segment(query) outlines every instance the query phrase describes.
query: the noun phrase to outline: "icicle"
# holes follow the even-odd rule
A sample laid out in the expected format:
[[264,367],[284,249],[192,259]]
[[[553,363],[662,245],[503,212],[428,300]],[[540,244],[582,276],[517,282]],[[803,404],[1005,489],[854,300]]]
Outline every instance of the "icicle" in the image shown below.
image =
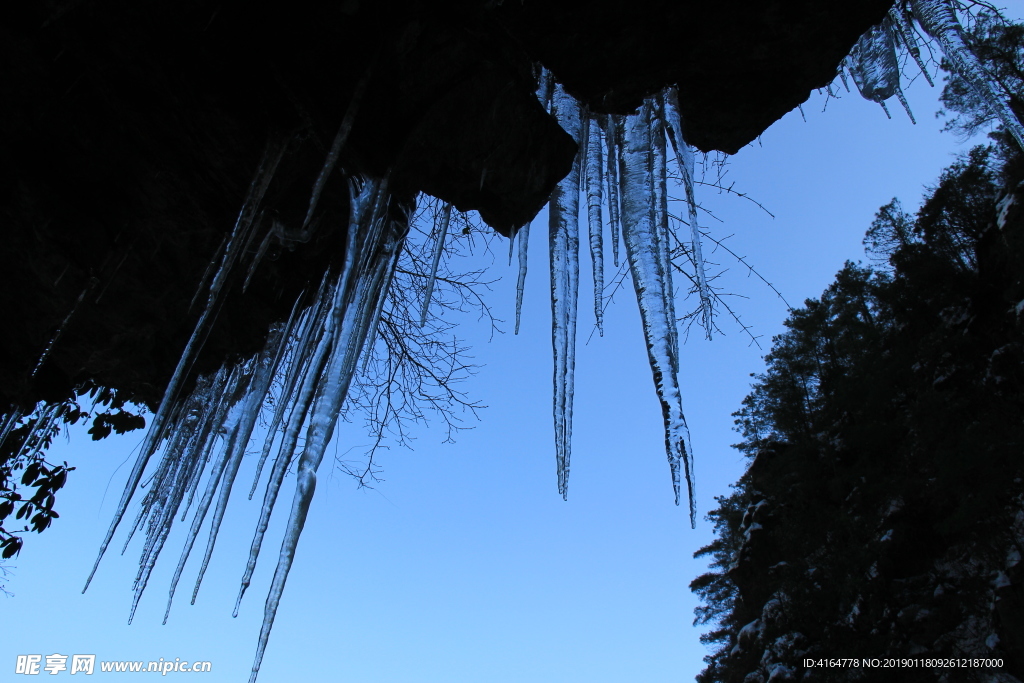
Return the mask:
[[[50,430],[52,423],[57,417],[61,404],[49,404],[39,403],[36,408],[36,418],[29,423],[29,428],[16,455],[32,460],[37,459],[44,448],[46,432]],[[9,434],[20,418],[15,417],[4,425],[4,431]],[[20,411],[16,410],[10,414],[14,416],[20,415]]]
[[364,92],[370,79],[370,70],[368,69],[360,79],[353,92],[352,98],[346,110],[320,173],[315,181],[306,215],[302,225],[303,230],[310,226],[318,201],[327,181],[337,162],[341,149],[346,142],[349,135]]
[[806,124],[807,121],[806,116],[804,111],[802,108],[802,104],[798,104],[798,108],[801,115],[802,119]]
[[50,355],[54,347],[87,294],[91,291],[100,283],[97,277],[91,277],[86,286],[81,292],[71,309],[59,325],[57,329],[45,347],[29,377],[34,378]]
[[[318,384],[326,369],[334,333],[334,316],[329,314],[338,282],[333,280],[329,288],[322,288],[321,295],[310,318],[316,322],[314,329],[322,332],[315,337],[316,345],[308,362],[303,368],[301,385],[292,405],[285,431],[267,486],[256,531],[252,542],[249,556],[232,616],[237,617],[241,601],[251,581],[273,509],[296,447],[301,427],[304,423],[315,395]],[[346,251],[353,252],[355,243],[352,234]],[[273,440],[270,436],[263,451],[268,451]]]
[[648,100],[638,114],[627,117],[624,147],[624,171],[622,179],[623,227],[626,249],[642,319],[650,363],[664,418],[667,452],[677,505],[681,494],[681,477],[685,475],[689,505],[691,526],[695,526],[696,514],[691,463],[687,448],[688,432],[682,408],[682,399],[677,375],[678,359],[673,348],[671,328],[676,323],[669,312],[668,299],[673,295],[667,286],[660,251],[669,248],[659,237],[651,212],[654,193],[654,180],[652,176],[652,143],[649,122],[651,104]]
[[7,438],[21,419],[23,415],[22,409],[18,408],[13,408],[10,412],[4,415],[3,421],[0,425],[0,447],[4,444]]
[[934,83],[921,56],[921,52],[915,37],[915,30],[905,12],[898,5],[890,8],[889,17],[891,25],[916,63],[930,87],[934,87]]
[[[559,494],[566,500],[571,448],[572,411],[573,397],[577,299],[578,291],[578,244],[579,164],[577,159],[570,172],[555,188],[549,202],[549,239],[551,288],[554,403],[553,410]],[[581,142],[581,124],[579,104],[557,83],[553,97],[553,113],[561,126],[577,143]]]
[[896,95],[909,117],[912,122],[912,124],[916,125],[916,120],[912,112],[908,102],[901,88],[897,88]]
[[849,58],[846,58],[840,65],[838,72],[845,89],[849,94],[851,91],[848,80],[846,75],[846,71],[848,67]]
[[545,110],[550,112],[552,104],[552,97],[554,89],[554,79],[552,73],[546,69],[542,69],[540,74],[537,95],[539,101]]
[[983,101],[992,108],[1008,131],[1015,139],[1020,147],[1024,150],[1024,127],[1010,108],[1008,102],[1001,94],[994,80],[985,70],[976,56],[964,42],[962,28],[956,17],[953,7],[947,0],[911,0],[910,6],[914,17],[928,35],[932,36],[939,44],[944,54],[958,72],[976,91]]
[[[187,487],[189,468],[203,465],[195,455],[203,450],[203,436],[220,430],[227,407],[237,402],[248,381],[247,369],[237,366],[228,374],[222,369],[210,384],[197,384],[197,391],[190,396],[188,414],[194,418],[179,426],[175,433],[180,433],[178,448],[165,451],[151,490],[142,504],[143,510],[150,511],[150,518],[140,564],[140,569],[135,581],[133,601],[129,617],[131,623],[156,561],[161,552]],[[215,463],[203,502],[207,505],[220,480],[226,458],[222,455]],[[221,401],[211,400],[220,395]]]
[[587,145],[588,149],[586,169],[589,239],[593,273],[594,295],[594,307],[596,324],[599,334],[603,337],[603,301],[604,281],[603,228],[601,207],[602,201],[602,172],[603,162],[599,127],[596,121],[591,121],[588,127],[588,136]]
[[381,188],[372,187],[377,183],[366,182],[357,196],[353,196],[349,232],[359,234],[358,248],[347,253],[334,303],[330,361],[317,389],[317,395],[309,418],[304,449],[298,463],[296,488],[276,569],[267,600],[250,682],[256,679],[299,539],[315,489],[316,475],[355,371],[356,364],[374,320],[373,315],[378,297],[386,295],[381,289],[388,276],[387,270],[394,264],[393,255],[401,246],[405,236],[394,221],[387,220],[379,209],[385,200]]
[[218,263],[218,259],[222,259],[222,253],[229,240],[230,234],[225,234],[221,242],[212,256],[191,300],[188,309],[190,314],[201,294],[206,290],[207,281]]
[[285,375],[275,411],[269,427],[257,466],[253,483],[248,496],[251,501],[258,484],[263,468],[275,441],[276,433],[287,411],[294,408],[294,402],[298,399],[292,395],[301,379],[310,374],[309,363],[325,333],[325,325],[333,283],[326,274],[318,290],[315,300],[302,315],[296,332],[289,346],[288,370]]
[[621,226],[619,188],[619,147],[615,116],[610,114],[605,117],[605,136],[607,152],[607,181],[609,217],[613,255],[613,264],[617,269],[619,265],[619,238]]
[[[425,325],[439,265],[449,227],[452,208],[451,204],[445,203],[442,211],[440,223],[437,228],[437,234],[430,271],[428,278],[423,301],[420,319],[420,327]],[[510,262],[511,260],[511,249],[510,251]]]
[[140,454],[133,468],[115,513],[114,518],[102,543],[96,560],[83,589],[83,594],[87,589],[136,489],[149,460],[164,436],[168,417],[176,404],[179,389],[203,343],[221,302],[220,294],[241,256],[250,233],[254,216],[285,150],[285,140],[273,137],[267,144],[259,167],[251,183],[250,188],[209,289],[206,305],[186,346],[165,391],[140,450]]
[[526,223],[517,233],[516,237],[518,240],[518,272],[516,294],[515,317],[515,325],[514,334],[518,334],[521,320],[521,315],[527,270],[528,250],[528,241],[530,229],[530,223]]
[[579,147],[576,163],[580,170],[578,175],[579,181],[578,193],[586,195],[588,191],[588,182],[586,169],[588,168],[589,138],[590,121],[588,112],[581,107],[580,109],[581,123],[578,141]]
[[[271,327],[266,346],[257,361],[254,375],[244,399],[236,408],[236,415],[232,421],[236,424],[225,451],[223,474],[218,498],[211,523],[207,548],[201,564],[191,601],[194,605],[201,583],[209,564],[232,487],[263,402],[277,369],[277,362],[280,358],[279,349],[287,332],[280,324]],[[169,592],[168,602],[164,617],[166,623],[178,579],[210,502],[205,500],[202,512],[197,511],[196,518],[187,548],[182,555]]]
[[[671,257],[672,253],[668,208],[666,137],[665,110],[665,97],[658,97],[648,109],[651,117],[649,124],[652,144],[653,196],[654,201],[652,205],[654,225],[658,232],[657,239],[662,248],[658,250],[667,294],[665,301],[667,316],[673,323],[668,326],[669,340],[675,359],[679,358],[678,330],[676,325],[675,298]],[[673,369],[678,375],[678,365]]]
[[887,118],[891,120],[892,118],[891,114],[887,106],[884,101],[879,101],[878,103],[886,114]]
[[713,321],[712,303],[704,265],[694,184],[695,162],[692,149],[686,142],[684,137],[677,90],[670,87],[665,94],[666,99],[664,111],[667,132],[676,156],[683,182],[688,209],[693,259],[701,303],[703,324],[707,339],[712,339]]
[[400,254],[400,250],[396,250],[391,258],[391,263],[386,268],[384,280],[380,288],[381,294],[377,299],[377,303],[372,313],[368,336],[362,347],[363,359],[362,370],[365,372],[373,355],[373,351],[380,320],[390,289],[393,276]]
[[861,36],[850,55],[850,68],[856,86],[864,99],[881,103],[893,96],[899,87],[900,74],[891,24],[887,18],[881,24],[874,26]]

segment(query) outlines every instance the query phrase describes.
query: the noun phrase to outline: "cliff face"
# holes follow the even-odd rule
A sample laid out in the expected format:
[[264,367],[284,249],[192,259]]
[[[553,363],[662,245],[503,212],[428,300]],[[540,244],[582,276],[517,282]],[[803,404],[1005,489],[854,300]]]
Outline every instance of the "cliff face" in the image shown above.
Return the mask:
[[[0,125],[1,293],[7,331],[0,342],[0,405],[30,408],[38,399],[61,400],[85,382],[115,388],[127,397],[155,405],[203,306],[192,299],[236,218],[264,149],[285,139],[287,148],[259,215],[270,247],[246,291],[230,291],[196,366],[203,371],[259,349],[270,322],[285,318],[296,300],[341,258],[347,211],[346,177],[389,175],[391,192],[406,206],[422,191],[471,210],[506,236],[533,217],[572,162],[576,146],[535,100],[537,67],[543,64],[594,112],[629,112],[647,94],[678,83],[689,141],[702,149],[736,150],[834,76],[837,65],[861,33],[884,16],[890,2],[818,3],[809,0],[739,1],[714,3],[644,2],[321,2],[253,3],[200,1],[136,3],[115,0],[54,0],[24,4],[0,26]],[[352,129],[323,194],[315,231],[301,229],[312,186],[345,116]]]
[[[1024,248],[1024,187],[1019,156],[1007,163],[1008,188],[1000,192],[986,153],[976,150],[969,159],[948,171],[916,217],[901,213],[896,204],[885,207],[869,236],[884,241],[906,227],[902,244],[891,250],[889,270],[873,274],[850,263],[821,299],[794,313],[769,358],[769,368],[738,415],[752,463],[733,494],[711,516],[718,522],[718,541],[700,552],[715,559],[714,569],[691,585],[706,601],[703,614],[721,627],[705,638],[719,645],[699,681],[747,681],[789,680],[1018,681],[1024,678],[1024,562],[1024,472],[1020,458],[1024,419],[1021,330]],[[862,665],[864,660],[913,659],[899,671]],[[834,667],[821,659],[856,658],[858,665]],[[925,664],[927,660],[954,660],[957,669]]]

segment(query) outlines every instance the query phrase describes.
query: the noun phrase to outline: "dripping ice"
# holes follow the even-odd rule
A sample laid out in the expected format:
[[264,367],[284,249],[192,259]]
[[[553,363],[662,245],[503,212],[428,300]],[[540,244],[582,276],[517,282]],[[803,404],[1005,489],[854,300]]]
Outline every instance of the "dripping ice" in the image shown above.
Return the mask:
[[650,124],[657,114],[653,101],[647,100],[637,114],[626,117],[623,145],[621,186],[623,238],[641,316],[645,338],[657,393],[662,406],[666,446],[675,497],[678,505],[684,478],[689,502],[691,525],[695,525],[696,512],[693,487],[692,463],[687,445],[688,433],[682,406],[682,394],[678,381],[679,362],[671,274],[665,265],[671,262],[668,242],[659,225],[658,213],[650,208],[656,205],[656,194],[661,183],[653,156],[657,143],[651,136],[660,132],[660,126]]
[[[580,167],[580,153],[569,174],[558,183],[549,202],[549,240],[553,362],[553,410],[558,490],[563,499],[567,499],[568,478],[571,450],[572,416],[575,362],[576,327],[579,270],[578,256],[579,242],[578,228]],[[582,124],[579,104],[557,83],[552,100],[552,109],[557,121],[577,143],[582,142]]]
[[[131,609],[133,615],[175,519],[194,515],[169,591],[166,618],[184,568],[208,516],[208,534],[193,595],[195,600],[258,413],[273,392],[274,400],[249,497],[255,495],[265,467],[270,463],[258,521],[241,582],[235,613],[251,581],[269,523],[289,469],[297,469],[297,480],[267,602],[252,677],[257,675],[315,488],[316,474],[360,360],[372,342],[406,231],[403,221],[387,211],[388,195],[384,181],[363,179],[352,186],[347,250],[342,268],[297,302],[290,318],[271,329],[264,350],[254,358],[194,380],[195,389],[185,396],[182,389],[220,307],[228,283],[250,279],[271,235],[258,236],[255,217],[288,141],[274,138],[267,145],[233,229],[226,237],[194,301],[201,307],[198,322],[167,387],[99,553],[102,558],[148,470],[148,487],[129,534],[145,536]],[[604,256],[608,249],[603,222],[607,215],[613,264],[618,267],[622,243],[641,314],[648,356],[663,415],[667,456],[677,503],[685,486],[694,523],[693,470],[678,374],[680,361],[672,277],[681,253],[690,256],[706,332],[712,331],[712,294],[703,269],[692,150],[686,143],[675,89],[648,99],[638,113],[628,117],[598,115],[582,110],[546,72],[541,79],[539,98],[582,148],[570,176],[561,182],[551,200],[550,221],[554,419],[559,493],[566,496],[570,460],[577,304],[580,195],[585,197],[587,240],[592,263],[595,322],[602,325]],[[895,95],[906,107],[899,81],[899,50],[906,50],[931,82],[917,43],[917,25],[998,114],[1006,128],[1024,147],[1024,130],[967,44],[952,5],[946,0],[912,0],[908,11],[895,8],[884,22],[864,35],[845,64],[860,94],[883,105]],[[690,230],[688,251],[668,225],[666,178],[670,151],[680,171]],[[351,111],[343,119],[312,190],[303,230],[307,230],[351,128]],[[433,257],[419,313],[420,322],[429,310],[452,207],[445,207],[435,234]],[[528,225],[518,231],[517,333],[525,283]],[[41,412],[24,448],[38,448],[40,435],[57,416],[55,409]],[[0,442],[25,417],[15,410],[0,423]]]
[[845,85],[846,71],[850,72],[858,90],[863,97],[879,104],[889,114],[886,101],[895,95],[913,122],[914,117],[901,87],[898,47],[914,61],[930,86],[934,84],[921,54],[916,23],[925,37],[933,41],[954,69],[992,110],[1009,133],[1024,149],[1024,127],[1014,113],[995,80],[987,71],[964,39],[964,31],[957,17],[955,4],[950,0],[911,0],[907,3],[894,6],[882,22],[868,30],[859,40],[839,71]]

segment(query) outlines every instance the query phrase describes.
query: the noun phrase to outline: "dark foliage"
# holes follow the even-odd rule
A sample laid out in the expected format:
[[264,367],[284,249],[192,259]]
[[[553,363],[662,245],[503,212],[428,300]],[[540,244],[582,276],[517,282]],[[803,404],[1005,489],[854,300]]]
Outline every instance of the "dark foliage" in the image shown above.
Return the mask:
[[[743,442],[736,447],[752,458],[747,472],[711,516],[719,537],[696,555],[712,557],[711,571],[690,584],[703,601],[697,621],[717,625],[703,640],[715,648],[699,681],[810,680],[892,680],[871,669],[804,669],[804,657],[999,657],[1019,677],[1024,666],[1021,617],[1023,573],[1017,563],[1024,527],[1021,447],[1024,443],[1024,349],[1018,303],[1024,298],[1024,223],[1015,208],[1024,197],[998,188],[1018,186],[1019,163],[996,163],[1010,152],[979,146],[944,172],[915,217],[904,213],[896,200],[881,209],[865,240],[869,253],[886,263],[879,270],[848,263],[823,295],[793,312],[736,418]],[[936,680],[939,671],[923,668],[900,671],[900,680]],[[947,680],[969,680],[994,671],[979,669]]]
[[[894,680],[892,669],[806,667],[806,658],[906,658],[919,666],[899,670],[899,681],[988,680],[998,672],[1024,678],[1024,460],[1024,344],[1020,341],[1024,308],[1024,157],[1004,130],[989,133],[995,144],[973,149],[944,172],[915,216],[905,213],[897,199],[880,209],[863,242],[874,267],[847,264],[824,294],[792,313],[736,419],[741,451],[751,458],[749,469],[711,515],[719,537],[696,555],[712,557],[711,571],[690,584],[706,603],[698,611],[698,621],[717,625],[704,639],[714,648],[698,681]],[[970,44],[1003,86],[1015,112],[1022,112],[1024,28],[983,12],[971,27]],[[951,130],[969,136],[995,122],[987,106],[956,75],[950,75],[942,97]],[[1002,667],[948,670],[919,665],[931,658],[998,658]]]
[[[29,531],[42,532],[60,515],[54,509],[56,492],[65,485],[68,473],[75,469],[67,464],[55,465],[45,459],[45,452],[62,430],[81,421],[93,419],[89,432],[94,440],[106,437],[113,431],[120,434],[145,427],[145,418],[134,411],[123,396],[111,389],[83,388],[82,393],[93,398],[93,413],[86,412],[79,404],[77,397],[52,405],[41,404],[39,409],[23,419],[0,444],[0,559],[9,559],[20,553],[24,541],[22,534]],[[28,494],[25,488],[36,489]]]

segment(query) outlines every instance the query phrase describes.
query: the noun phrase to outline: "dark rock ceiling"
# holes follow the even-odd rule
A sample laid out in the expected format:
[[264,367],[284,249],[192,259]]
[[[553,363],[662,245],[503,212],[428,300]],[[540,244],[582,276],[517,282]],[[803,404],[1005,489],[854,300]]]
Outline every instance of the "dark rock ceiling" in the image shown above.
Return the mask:
[[[269,323],[286,317],[297,298],[340,258],[347,216],[346,176],[390,174],[391,191],[403,202],[424,191],[466,210],[474,210],[504,235],[531,219],[571,164],[576,145],[540,107],[533,94],[541,63],[594,113],[630,113],[646,95],[677,83],[689,141],[703,150],[736,151],[834,77],[836,67],[862,32],[883,17],[892,0],[835,3],[812,0],[721,0],[717,2],[516,0],[285,2],[245,3],[235,0],[53,0],[21,3],[0,25],[0,276],[5,331],[0,337],[0,407],[66,398],[83,381],[113,387],[154,406],[200,314],[191,299],[233,222],[268,139],[288,139],[288,150],[263,202],[263,221],[297,226],[305,215],[310,189],[343,116],[354,113],[352,133],[323,196],[313,238],[265,258],[247,292],[233,287],[196,365],[199,372],[259,349]],[[46,361],[32,378],[37,360],[65,318],[63,330]]]

